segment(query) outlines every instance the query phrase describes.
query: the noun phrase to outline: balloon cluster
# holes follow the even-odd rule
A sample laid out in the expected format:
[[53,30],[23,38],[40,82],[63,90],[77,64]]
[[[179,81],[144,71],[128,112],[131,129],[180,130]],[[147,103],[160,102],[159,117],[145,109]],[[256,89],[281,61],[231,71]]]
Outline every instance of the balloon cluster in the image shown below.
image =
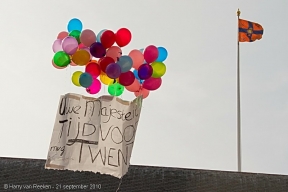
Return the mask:
[[72,82],[75,86],[84,87],[89,94],[96,94],[101,90],[102,84],[107,85],[109,94],[113,96],[118,96],[122,94],[125,89],[134,93],[136,97],[142,95],[143,99],[147,97],[151,91],[157,90],[162,85],[162,77],[166,72],[166,65],[162,62],[167,59],[168,53],[164,47],[157,47],[153,45],[149,45],[144,49],[135,49],[130,51],[128,55],[123,55],[121,48],[129,44],[132,38],[131,32],[126,28],[120,28],[115,34],[113,31],[106,29],[101,30],[97,35],[90,29],[83,29],[82,23],[79,19],[75,18],[69,21],[67,27],[68,32],[64,31],[60,32],[54,42],[52,48],[54,53],[52,64],[56,69],[62,69],[68,66],[85,66],[85,72],[77,71],[72,74]]

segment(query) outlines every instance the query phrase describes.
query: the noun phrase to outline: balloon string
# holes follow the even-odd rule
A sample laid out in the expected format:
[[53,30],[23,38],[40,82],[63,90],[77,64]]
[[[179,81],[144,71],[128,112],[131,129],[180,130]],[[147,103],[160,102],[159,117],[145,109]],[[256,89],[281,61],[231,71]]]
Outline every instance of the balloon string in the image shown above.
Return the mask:
[[[115,84],[116,83],[116,79],[113,79],[113,83],[111,84]],[[114,87],[114,94],[116,93],[116,87]],[[114,95],[114,96],[115,96],[116,95]]]
[[[69,65],[70,77],[68,79],[72,79],[71,78],[72,76],[72,74],[71,65]],[[69,85],[70,83],[70,89],[72,90],[73,87],[72,82],[71,80],[70,81]]]
[[[66,84],[65,82],[65,90],[69,92],[69,82],[68,80]],[[70,67],[66,67],[66,71],[65,69],[66,72],[65,73],[66,79],[70,79],[66,77],[69,75],[69,70],[68,72],[69,68]]]
[[143,90],[142,84],[140,84],[140,91],[139,89],[140,93],[140,97],[141,95],[143,98],[143,93],[142,88]]

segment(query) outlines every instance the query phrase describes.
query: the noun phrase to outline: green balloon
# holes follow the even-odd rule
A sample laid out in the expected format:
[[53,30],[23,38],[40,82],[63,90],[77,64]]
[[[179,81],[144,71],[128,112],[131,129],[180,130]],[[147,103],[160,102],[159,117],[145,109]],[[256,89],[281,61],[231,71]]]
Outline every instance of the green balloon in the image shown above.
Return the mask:
[[156,62],[158,61],[154,62],[151,64],[153,70],[152,77],[157,78],[159,78],[163,76],[166,72],[166,65],[164,63],[160,62]]
[[78,42],[79,45],[81,43],[80,38],[81,32],[77,30],[74,30],[70,32],[69,35],[70,36],[75,38]]
[[63,51],[59,51],[57,52],[56,52],[53,58],[53,60],[54,64],[60,67],[65,67],[71,63],[71,61],[69,55]]
[[108,86],[108,91],[110,95],[115,96],[120,96],[124,91],[124,86],[122,86],[122,85],[118,83],[115,83]]

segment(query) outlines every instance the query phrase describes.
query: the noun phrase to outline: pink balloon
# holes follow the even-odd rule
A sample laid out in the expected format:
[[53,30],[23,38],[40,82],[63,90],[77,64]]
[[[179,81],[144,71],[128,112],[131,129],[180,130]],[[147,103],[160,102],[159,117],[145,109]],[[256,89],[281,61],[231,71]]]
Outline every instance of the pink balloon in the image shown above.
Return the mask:
[[145,80],[143,84],[143,88],[144,88],[151,91],[156,90],[160,87],[162,83],[162,79],[160,78],[156,78],[150,77],[149,79]]
[[74,37],[68,36],[64,39],[63,40],[62,44],[63,52],[64,50],[67,54],[72,55],[77,51],[78,47],[78,42]]
[[64,31],[63,31],[59,33],[57,37],[57,39],[63,40],[64,38],[68,36],[68,32]]
[[126,89],[131,92],[136,92],[140,90],[141,86],[138,80],[135,78],[134,82],[130,85],[129,86],[125,86]]
[[113,46],[109,48],[106,53],[106,57],[110,57],[114,59],[115,62],[119,61],[118,60],[122,55],[122,50],[117,46]]
[[147,98],[149,95],[150,91],[144,88],[141,88],[139,91],[135,92],[134,93],[135,96],[137,97],[141,95],[142,95],[143,99]]
[[157,47],[153,45],[149,45],[144,51],[144,58],[147,63],[151,63],[157,59],[159,54],[158,49]]
[[91,30],[90,29],[86,29],[82,31],[80,36],[80,40],[85,46],[90,47],[92,43],[93,44],[95,41],[96,43],[96,37],[95,33]]
[[91,94],[97,94],[101,89],[101,82],[97,79],[93,79],[93,82],[90,87],[86,88],[86,91]]
[[82,50],[86,50],[90,55],[90,61],[92,58],[92,56],[90,52],[90,49],[86,47],[80,49]]
[[56,65],[53,61],[52,59],[52,66],[53,64],[54,68],[59,69],[63,69],[67,67],[68,66],[62,67],[60,67]]
[[86,46],[82,43],[81,42],[78,46],[79,49],[86,48]]
[[63,50],[62,47],[62,40],[60,39],[56,39],[53,44],[52,47],[54,53],[59,52],[57,51],[62,51]]
[[79,66],[76,64],[71,60],[71,61],[70,65],[73,66]]
[[139,68],[142,63],[143,65],[144,60],[144,56],[141,52],[141,51],[134,49],[136,50],[132,50],[129,54],[129,55],[131,58],[133,62],[133,69],[134,67],[137,71],[138,69]]

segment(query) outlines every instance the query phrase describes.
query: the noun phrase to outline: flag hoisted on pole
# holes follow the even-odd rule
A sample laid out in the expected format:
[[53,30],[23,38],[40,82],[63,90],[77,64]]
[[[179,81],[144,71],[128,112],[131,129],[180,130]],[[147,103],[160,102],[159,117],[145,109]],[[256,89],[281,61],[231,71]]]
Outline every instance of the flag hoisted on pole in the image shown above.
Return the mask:
[[263,28],[260,24],[253,22],[241,19],[240,18],[240,11],[239,8],[237,12],[238,20],[238,32],[237,53],[237,156],[238,172],[242,172],[241,157],[241,122],[240,93],[240,54],[239,43],[242,42],[254,42],[255,40],[259,40],[262,38],[263,32]]

